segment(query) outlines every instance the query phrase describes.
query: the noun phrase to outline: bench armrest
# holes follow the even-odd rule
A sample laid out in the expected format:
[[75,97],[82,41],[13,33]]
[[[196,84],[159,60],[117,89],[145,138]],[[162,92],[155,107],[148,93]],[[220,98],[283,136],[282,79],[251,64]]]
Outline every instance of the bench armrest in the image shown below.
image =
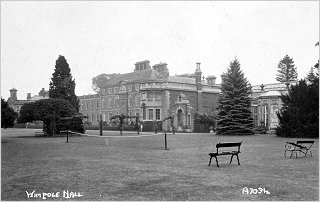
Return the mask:
[[292,142],[287,142],[287,144],[294,145],[292,146],[298,147],[302,149],[305,149],[306,147]]

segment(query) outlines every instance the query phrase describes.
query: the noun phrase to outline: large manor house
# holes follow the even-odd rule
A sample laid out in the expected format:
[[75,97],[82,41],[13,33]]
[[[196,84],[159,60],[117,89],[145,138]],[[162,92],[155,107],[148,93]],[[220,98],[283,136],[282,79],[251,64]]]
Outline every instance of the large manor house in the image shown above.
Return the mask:
[[[150,66],[150,61],[146,60],[134,64],[134,68],[133,72],[122,74],[111,74],[104,86],[100,90],[98,94],[78,96],[80,103],[80,113],[88,117],[86,122],[97,126],[101,114],[103,121],[110,125],[110,118],[115,115],[139,116],[142,125],[151,122],[160,121],[169,116],[174,116],[174,127],[179,130],[186,129],[193,130],[194,117],[195,113],[210,113],[215,109],[221,90],[221,84],[216,83],[216,77],[212,75],[205,77],[202,74],[200,63],[196,63],[195,70],[193,73],[171,76],[169,74],[169,69],[167,63],[161,63]],[[252,101],[251,110],[256,126],[263,125],[271,129],[275,128],[278,123],[276,112],[281,108],[281,101],[280,96],[287,93],[287,86],[283,83],[276,83],[272,84],[252,85]],[[26,100],[17,100],[17,89],[11,89],[8,101],[9,106],[18,112],[24,103],[48,98],[47,91],[43,89],[39,92],[39,96],[32,97],[29,93]],[[169,121],[165,121],[162,126],[164,131],[171,131],[171,127]],[[222,81],[224,75],[221,75]]]

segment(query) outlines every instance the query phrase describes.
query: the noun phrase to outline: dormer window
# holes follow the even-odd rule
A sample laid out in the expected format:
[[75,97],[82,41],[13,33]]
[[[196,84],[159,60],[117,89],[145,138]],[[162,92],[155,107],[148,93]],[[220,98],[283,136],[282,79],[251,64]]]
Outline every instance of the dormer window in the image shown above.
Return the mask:
[[123,84],[120,88],[120,91],[126,91],[126,88]]

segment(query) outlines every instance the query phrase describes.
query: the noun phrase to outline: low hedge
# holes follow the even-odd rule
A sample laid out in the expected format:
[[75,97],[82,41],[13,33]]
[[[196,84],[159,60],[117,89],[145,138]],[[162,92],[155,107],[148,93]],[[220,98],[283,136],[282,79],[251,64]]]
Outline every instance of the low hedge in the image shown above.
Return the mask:
[[[119,126],[103,126],[102,129],[105,130],[115,131],[119,131]],[[98,130],[100,129],[98,125],[94,125],[92,126],[85,126],[83,127],[87,130]],[[124,126],[123,130],[126,131],[134,131],[136,130],[135,126]]]
[[14,128],[26,128],[26,123],[14,123],[13,129]]
[[[140,123],[144,126],[143,127],[142,131],[148,132],[152,132],[155,131],[155,126],[154,121],[144,121]],[[158,131],[162,131],[162,121],[156,121],[157,125]]]

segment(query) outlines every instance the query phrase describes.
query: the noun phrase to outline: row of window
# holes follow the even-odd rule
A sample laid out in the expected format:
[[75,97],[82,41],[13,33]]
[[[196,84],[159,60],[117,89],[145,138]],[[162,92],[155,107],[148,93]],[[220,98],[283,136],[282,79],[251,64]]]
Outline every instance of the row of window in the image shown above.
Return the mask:
[[141,96],[142,101],[147,101],[145,100],[150,101],[155,101],[153,100],[157,101],[161,101],[161,93],[154,93],[150,92],[148,93],[142,93]]
[[161,120],[161,109],[147,109],[143,108],[142,119],[145,120]]
[[[80,104],[80,109],[83,110],[88,109],[86,110],[90,109],[94,110],[92,109],[99,109],[100,107],[99,103],[100,104],[99,100],[91,100],[93,101],[82,101]],[[91,102],[91,105],[90,103]]]
[[[257,126],[261,124],[261,123],[265,125],[263,126],[269,126],[269,116],[268,114],[269,110],[268,105],[263,105],[262,107],[254,106],[252,108],[252,115],[254,119],[254,124]],[[260,115],[260,120],[258,120],[258,115]]]
[[[115,98],[109,97],[108,99],[104,98],[102,100],[102,109],[113,108],[125,107],[126,105],[126,99],[119,99],[119,96],[113,97]],[[136,97],[135,95],[135,101],[134,103],[134,98],[131,96],[129,96],[128,101],[128,106],[131,107],[140,107],[140,99],[138,94]]]
[[[102,109],[113,108],[125,107],[126,105],[126,99],[120,99],[119,96],[115,96],[114,98],[111,97],[102,99]],[[81,110],[85,110],[92,109],[90,110],[96,109],[98,110],[100,106],[99,104],[99,100],[94,100],[96,101],[91,101],[91,106],[90,103],[89,105],[90,101],[82,102],[81,103]],[[140,107],[140,99],[138,94],[137,96],[133,97],[134,96],[129,96],[128,101],[128,106],[131,107]]]
[[[98,113],[95,113],[91,114],[87,114],[85,115],[89,118],[86,121],[94,123],[98,123],[100,119],[100,114]],[[103,113],[102,116],[102,121],[104,121],[109,122],[111,117],[115,115],[117,115],[120,113],[114,113],[108,112],[110,113]],[[134,115],[139,117],[140,112],[136,112],[130,111],[128,115],[131,116],[133,116]]]
[[[102,93],[103,95],[108,94],[110,94],[120,92],[125,92],[127,91],[127,87],[125,85],[121,85],[119,89],[119,87],[110,88],[106,89],[102,89]],[[134,85],[135,87],[135,91],[137,91],[138,93],[139,89],[139,85],[141,84],[136,84]],[[133,85],[128,85],[128,91],[131,92],[132,92],[133,86]],[[113,93],[112,91],[113,88]]]
[[[118,95],[113,98],[111,97],[102,99],[102,109],[112,108],[117,107],[115,108],[123,107],[127,104],[125,99],[119,99]],[[81,110],[90,110],[99,109],[99,100],[94,100],[92,101],[85,101],[81,102]],[[151,92],[147,93],[142,93],[141,96],[141,100],[144,101],[161,101],[161,93],[154,93]],[[128,106],[131,107],[139,107],[140,105],[140,97],[139,95],[133,96],[129,95],[128,102]],[[181,98],[180,96],[180,100],[181,102]]]
[[[145,120],[161,120],[161,109],[157,109],[159,108],[155,109],[143,109],[142,119]],[[90,122],[97,122],[100,118],[98,113],[96,114],[90,114],[92,115],[87,114],[88,120]],[[102,116],[103,121],[108,121],[114,115],[111,113],[112,112],[108,113],[108,117],[105,116],[107,115],[103,113]],[[132,111],[130,111],[128,115],[131,116],[136,115],[134,116],[139,116],[139,112],[135,112],[133,115],[134,112]]]

